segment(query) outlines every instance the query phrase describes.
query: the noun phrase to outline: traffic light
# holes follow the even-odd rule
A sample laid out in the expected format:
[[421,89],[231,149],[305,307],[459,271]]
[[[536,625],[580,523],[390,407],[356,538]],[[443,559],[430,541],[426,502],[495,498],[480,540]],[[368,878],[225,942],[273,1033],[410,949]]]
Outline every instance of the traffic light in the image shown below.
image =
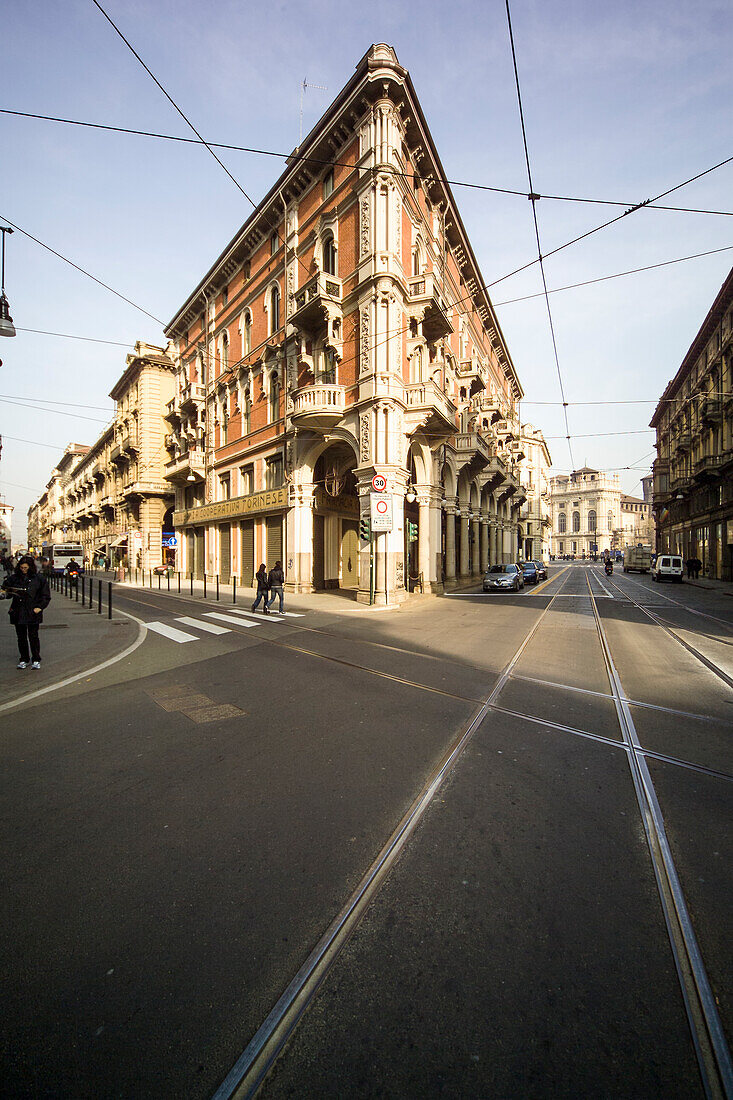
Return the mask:
[[359,533],[362,540],[366,542],[370,541],[371,535],[371,527],[370,518],[367,516],[361,516],[359,523]]
[[418,530],[417,523],[409,520],[407,522],[407,534],[408,542],[414,542],[418,540]]

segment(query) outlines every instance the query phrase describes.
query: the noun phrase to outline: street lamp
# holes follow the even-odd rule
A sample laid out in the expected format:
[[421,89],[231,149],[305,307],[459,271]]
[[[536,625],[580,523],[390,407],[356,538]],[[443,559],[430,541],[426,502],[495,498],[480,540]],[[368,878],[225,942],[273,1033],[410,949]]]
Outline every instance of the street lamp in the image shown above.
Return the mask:
[[8,337],[12,337],[16,336],[16,331],[9,310],[9,304],[5,294],[4,282],[5,268],[5,234],[13,232],[12,228],[0,226],[0,231],[2,234],[2,272],[0,296],[0,336]]
[[407,488],[405,496],[406,501],[410,504],[414,503],[417,497],[414,487],[410,484]]

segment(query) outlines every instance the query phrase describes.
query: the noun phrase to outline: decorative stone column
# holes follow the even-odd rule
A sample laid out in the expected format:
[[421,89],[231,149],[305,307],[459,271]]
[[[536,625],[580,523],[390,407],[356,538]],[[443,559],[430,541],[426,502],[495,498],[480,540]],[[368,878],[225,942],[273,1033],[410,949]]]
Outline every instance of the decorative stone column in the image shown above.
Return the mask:
[[456,556],[455,533],[456,529],[455,502],[451,501],[446,503],[445,509],[446,515],[446,561],[445,565],[446,581],[447,587],[454,587],[456,575]]
[[418,548],[418,556],[419,570],[422,574],[423,592],[431,592],[442,591],[442,580],[440,572],[442,488],[424,484],[416,485],[419,509]]
[[286,538],[287,556],[285,567],[287,589],[296,592],[313,592],[313,513],[315,485],[311,482],[304,482],[292,486],[289,493],[290,505],[286,518],[287,528]]
[[476,513],[472,522],[473,543],[472,566],[472,574],[476,576],[481,574],[481,559],[480,536],[480,515]]
[[489,564],[498,564],[497,545],[497,522],[495,518],[491,518],[489,525]]
[[459,513],[460,539],[459,562],[459,570],[460,578],[465,580],[469,575],[469,547],[468,543],[469,527],[468,512],[461,509]]
[[489,524],[488,517],[482,516],[480,522],[480,544],[479,567],[479,573],[484,574],[488,566],[489,558]]

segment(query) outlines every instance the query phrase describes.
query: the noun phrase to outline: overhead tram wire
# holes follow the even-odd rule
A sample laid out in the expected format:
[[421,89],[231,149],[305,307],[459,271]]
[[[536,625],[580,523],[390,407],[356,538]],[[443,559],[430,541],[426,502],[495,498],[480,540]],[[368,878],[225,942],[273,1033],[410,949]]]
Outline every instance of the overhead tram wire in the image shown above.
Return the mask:
[[[679,263],[709,256],[733,249],[733,244],[716,249],[653,264],[572,284],[566,286],[550,289],[548,293],[553,294],[565,291],[616,279],[626,276],[644,272]],[[509,300],[493,303],[496,308],[525,301],[539,297],[544,297],[543,291]]]
[[513,34],[509,4],[509,0],[505,1],[515,80],[530,195],[540,268],[543,285],[547,311],[560,391],[563,403],[563,413],[565,422],[567,443],[572,467],[574,462],[567,409],[568,407],[560,365],[554,326],[550,304],[546,278],[536,210],[537,197],[534,191],[523,110]]
[[130,348],[134,347],[134,343],[113,341],[70,334],[65,334],[43,330],[39,330],[15,326],[16,331],[26,332],[36,334],[47,335],[61,338],[81,340],[87,342],[94,342],[114,346]]
[[[216,153],[211,145],[203,137],[188,117],[176,103],[131,44],[97,0],[90,0],[95,6],[122,40],[172,106],[214,158],[229,178],[252,206],[255,213],[261,211],[263,203],[257,204],[245,190]],[[278,224],[269,226],[277,236],[281,244],[285,247],[285,240],[280,234]],[[304,263],[295,251],[295,260],[307,271],[309,271]]]
[[131,306],[143,313],[158,324],[164,327],[165,323],[145,309],[80,266],[37,238],[2,214],[0,214],[0,219],[4,221],[15,230],[32,240],[41,247],[50,252],[58,258]]
[[[36,404],[40,404],[61,405],[69,407],[80,408],[109,412],[113,414],[114,410],[108,410],[106,407],[67,402],[50,399],[39,398],[34,395],[30,395]],[[26,399],[25,395],[8,395],[0,394],[0,400],[15,401],[23,401]]]
[[[54,122],[62,124],[194,145],[204,145],[211,149],[220,149],[286,160],[292,156],[292,152],[283,152],[220,142],[207,142],[202,139],[97,123],[4,108],[0,108],[0,113],[18,117]],[[528,192],[469,181],[461,181],[435,175],[436,181],[454,187],[460,187],[525,198],[529,198]],[[537,197],[547,201],[557,201],[574,203],[630,207],[636,205],[627,201],[549,194],[542,194]],[[713,210],[705,208],[691,208],[657,204],[654,200],[648,200],[643,204],[636,204],[645,208],[679,212],[733,217],[733,211]],[[305,165],[313,165],[320,168],[331,167],[344,167],[353,170],[359,166],[355,163],[334,159],[326,159],[309,156],[299,156],[298,162]],[[393,174],[410,181],[421,177],[416,173],[392,169]]]
[[[47,408],[39,409],[38,404],[34,402],[33,403],[2,398],[0,398],[1,403],[8,404],[14,407],[21,407],[33,409],[37,412],[50,413],[56,414],[101,424],[107,424],[110,419],[104,420],[97,418],[89,417],[81,414],[63,411],[59,409]],[[114,414],[110,413],[110,416]]]

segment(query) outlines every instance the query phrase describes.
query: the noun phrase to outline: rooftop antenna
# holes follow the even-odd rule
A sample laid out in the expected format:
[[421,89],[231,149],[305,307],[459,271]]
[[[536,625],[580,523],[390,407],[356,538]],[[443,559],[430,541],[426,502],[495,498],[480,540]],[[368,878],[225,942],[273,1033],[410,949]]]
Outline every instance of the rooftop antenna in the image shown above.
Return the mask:
[[303,119],[303,104],[305,91],[310,88],[327,91],[327,87],[307,82],[307,77],[305,77],[301,85],[300,102],[300,119],[299,136],[298,151],[302,143]]

